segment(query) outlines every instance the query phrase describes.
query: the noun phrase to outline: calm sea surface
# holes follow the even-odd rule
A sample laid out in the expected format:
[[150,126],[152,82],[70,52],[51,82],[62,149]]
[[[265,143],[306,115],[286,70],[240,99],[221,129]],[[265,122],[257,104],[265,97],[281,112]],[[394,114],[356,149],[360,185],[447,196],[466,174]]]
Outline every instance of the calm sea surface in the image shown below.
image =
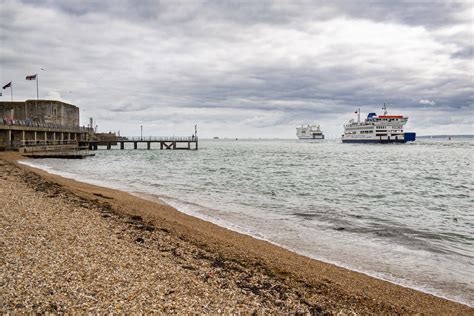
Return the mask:
[[95,157],[82,160],[34,160],[27,163],[67,177],[137,193],[156,196],[183,212],[214,222],[222,226],[267,240],[302,254],[474,306],[474,252],[473,167],[474,141],[451,141],[419,140],[413,143],[397,145],[342,144],[338,141],[304,142],[293,140],[201,140],[199,151],[122,150],[98,150]]

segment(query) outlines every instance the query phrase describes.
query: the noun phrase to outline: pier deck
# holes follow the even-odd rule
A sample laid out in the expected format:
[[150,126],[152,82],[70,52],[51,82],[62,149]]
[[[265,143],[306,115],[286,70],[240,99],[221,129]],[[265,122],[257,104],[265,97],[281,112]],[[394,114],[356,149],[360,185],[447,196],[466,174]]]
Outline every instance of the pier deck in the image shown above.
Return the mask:
[[51,158],[70,159],[82,159],[86,157],[95,156],[95,153],[76,151],[72,151],[74,152],[36,152],[23,154],[23,156],[31,158]]
[[58,141],[54,142],[48,141],[23,141],[19,151],[23,156],[31,158],[50,158],[73,159],[82,159],[91,156],[95,156],[95,154],[89,152],[88,148],[81,148],[77,141]]

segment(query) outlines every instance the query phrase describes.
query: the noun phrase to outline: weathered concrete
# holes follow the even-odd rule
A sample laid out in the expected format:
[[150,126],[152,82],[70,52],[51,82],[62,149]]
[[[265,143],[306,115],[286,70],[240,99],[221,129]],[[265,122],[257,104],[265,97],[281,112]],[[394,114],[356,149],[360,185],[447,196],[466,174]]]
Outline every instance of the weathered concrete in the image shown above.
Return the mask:
[[0,118],[8,118],[14,120],[30,120],[33,122],[56,124],[64,126],[79,126],[79,109],[77,106],[63,102],[54,100],[28,100],[24,101],[0,101]]

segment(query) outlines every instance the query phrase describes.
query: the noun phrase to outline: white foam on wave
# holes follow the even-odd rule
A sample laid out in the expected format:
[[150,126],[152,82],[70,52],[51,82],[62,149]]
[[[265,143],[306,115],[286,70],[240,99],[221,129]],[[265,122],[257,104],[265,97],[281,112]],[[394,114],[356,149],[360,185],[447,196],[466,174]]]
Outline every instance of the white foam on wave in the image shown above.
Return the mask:
[[43,170],[51,174],[58,175],[65,178],[76,180],[82,182],[99,186],[106,187],[119,190],[123,190],[126,191],[131,189],[124,184],[116,182],[110,182],[112,181],[94,179],[86,177],[85,176],[57,169],[54,168],[46,164],[43,164],[36,161],[28,160],[21,160],[17,162],[25,165],[35,168]]

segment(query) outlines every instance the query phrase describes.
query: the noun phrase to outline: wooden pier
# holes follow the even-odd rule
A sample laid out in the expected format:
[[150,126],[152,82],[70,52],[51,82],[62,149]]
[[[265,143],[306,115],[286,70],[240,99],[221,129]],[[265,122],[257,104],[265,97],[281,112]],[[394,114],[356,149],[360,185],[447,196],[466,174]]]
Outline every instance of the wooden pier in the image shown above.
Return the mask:
[[108,150],[115,146],[119,146],[120,150],[124,150],[127,143],[133,143],[133,149],[138,149],[138,144],[146,144],[146,150],[154,149],[158,149],[158,148],[152,148],[152,144],[159,144],[159,149],[161,150],[198,150],[198,138],[193,136],[189,137],[155,137],[128,137],[118,138],[115,140],[103,141],[105,140],[97,141],[91,140],[86,142],[82,142],[82,145],[87,145],[90,150],[98,150],[99,146],[103,146]]

